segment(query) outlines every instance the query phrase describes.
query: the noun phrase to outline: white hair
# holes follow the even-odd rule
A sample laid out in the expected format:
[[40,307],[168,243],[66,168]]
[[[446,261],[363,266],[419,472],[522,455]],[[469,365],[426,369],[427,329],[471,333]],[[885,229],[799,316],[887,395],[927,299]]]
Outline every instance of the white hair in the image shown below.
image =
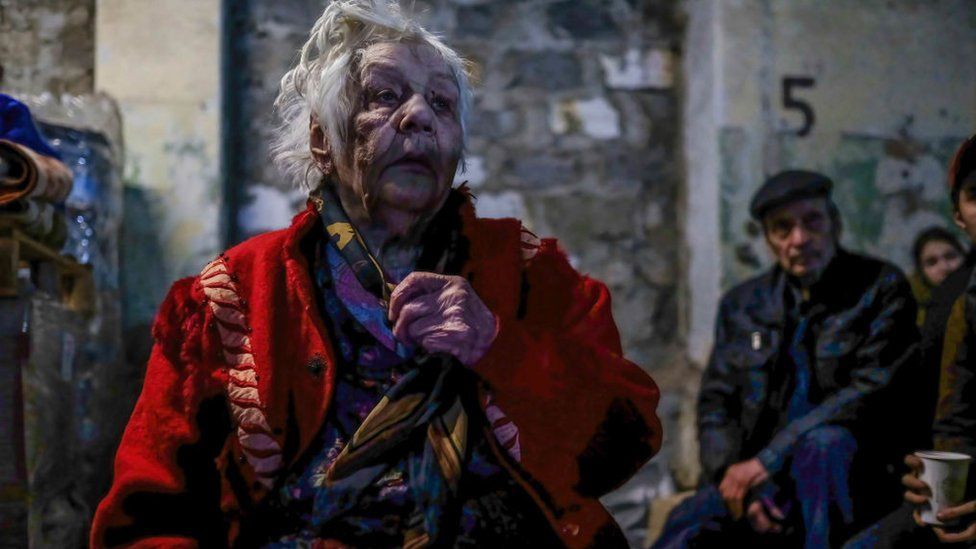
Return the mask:
[[319,175],[314,166],[309,143],[309,116],[314,116],[322,127],[334,159],[343,158],[349,138],[349,123],[359,103],[359,75],[357,71],[363,52],[372,45],[385,42],[409,42],[429,45],[442,57],[456,81],[459,92],[458,112],[462,131],[462,168],[466,139],[466,117],[471,105],[471,92],[465,60],[439,38],[404,15],[396,0],[334,0],[326,8],[311,30],[309,38],[302,48],[297,64],[283,76],[274,106],[281,123],[275,130],[271,146],[271,158],[289,180],[311,192],[317,187]]

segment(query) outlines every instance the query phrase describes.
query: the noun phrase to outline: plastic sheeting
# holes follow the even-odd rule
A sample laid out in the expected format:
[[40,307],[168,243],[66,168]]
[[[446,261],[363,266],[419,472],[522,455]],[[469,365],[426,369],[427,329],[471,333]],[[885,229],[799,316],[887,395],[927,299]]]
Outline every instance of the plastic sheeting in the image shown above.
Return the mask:
[[[23,383],[22,422],[28,497],[28,533],[30,547],[83,547],[94,508],[110,482],[112,457],[126,418],[117,409],[117,403],[126,401],[118,390],[130,387],[123,364],[119,278],[119,232],[122,216],[121,152],[120,120],[114,103],[104,95],[58,98],[46,95],[18,98],[31,108],[42,134],[74,174],[74,185],[61,213],[67,226],[67,242],[60,252],[92,267],[95,289],[93,312],[86,317],[72,312],[46,289],[38,273],[26,273],[20,297],[15,300],[25,312],[21,328],[20,375]],[[0,549],[7,543],[8,533],[0,531]],[[0,353],[8,341],[0,333]],[[0,408],[6,405],[0,394]]]
[[93,509],[85,502],[84,491],[83,444],[79,444],[78,425],[84,418],[74,413],[82,396],[76,388],[79,371],[87,367],[84,355],[88,330],[84,319],[66,310],[62,304],[42,293],[36,293],[31,300],[30,315],[26,320],[29,327],[30,355],[23,368],[25,445],[30,497],[28,530],[31,547],[80,547],[84,545],[86,523]]

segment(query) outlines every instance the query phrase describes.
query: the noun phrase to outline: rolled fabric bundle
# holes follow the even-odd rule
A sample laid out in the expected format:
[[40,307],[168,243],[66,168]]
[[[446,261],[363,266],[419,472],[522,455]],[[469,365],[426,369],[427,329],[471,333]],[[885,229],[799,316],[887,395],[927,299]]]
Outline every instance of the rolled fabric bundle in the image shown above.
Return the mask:
[[62,203],[72,190],[72,173],[64,164],[55,158],[36,153],[32,149],[12,141],[0,138],[0,155],[4,168],[0,174],[0,205],[5,204],[28,197],[52,203]]
[[67,227],[64,215],[57,211],[52,204],[29,199],[20,199],[0,205],[0,221],[7,220],[16,223],[25,234],[43,244],[55,249],[59,249],[64,245],[67,235]]

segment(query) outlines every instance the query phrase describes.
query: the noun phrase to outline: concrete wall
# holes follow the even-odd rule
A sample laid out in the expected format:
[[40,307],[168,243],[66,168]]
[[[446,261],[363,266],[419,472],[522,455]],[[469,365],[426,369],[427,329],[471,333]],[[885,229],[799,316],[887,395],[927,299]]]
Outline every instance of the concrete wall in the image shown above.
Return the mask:
[[[693,258],[698,250],[721,256],[720,268],[692,279],[693,313],[690,324],[692,355],[700,362],[707,350],[717,288],[726,288],[770,264],[759,231],[748,222],[747,202],[765,176],[790,166],[819,170],[836,179],[835,195],[846,224],[845,243],[852,248],[889,258],[907,270],[911,268],[910,243],[919,230],[931,224],[950,224],[944,170],[956,146],[976,128],[976,66],[967,55],[976,49],[976,4],[964,0],[935,2],[899,1],[840,2],[741,0],[733,2],[689,2],[694,18],[710,28],[712,36],[691,47],[711,51],[711,63],[689,64],[689,91],[705,90],[707,109],[689,108],[687,150],[701,165],[702,177],[689,178],[703,192],[690,195],[688,226],[704,227],[719,237],[703,242],[690,240]],[[784,107],[784,88],[792,86],[794,99],[807,103],[814,117],[809,133],[801,136],[804,113]],[[713,207],[699,209],[703,202]]]
[[[689,252],[689,301],[688,348],[693,364],[703,365],[711,346],[714,315],[721,292],[771,264],[759,229],[748,220],[748,200],[767,175],[792,167],[819,170],[835,179],[835,197],[845,222],[844,243],[850,248],[887,258],[910,270],[910,243],[919,230],[931,224],[950,225],[945,169],[956,146],[976,128],[976,66],[970,56],[976,49],[976,3],[960,0],[934,2],[865,0],[859,1],[688,0],[687,7],[690,18],[685,66],[687,97],[685,116],[685,155],[688,166],[685,231]],[[804,135],[804,107],[786,108],[785,87],[793,100],[805,103],[814,116]]]
[[91,92],[93,84],[95,0],[0,0],[0,91],[18,94],[34,94],[48,92],[55,94],[68,93],[75,94]]

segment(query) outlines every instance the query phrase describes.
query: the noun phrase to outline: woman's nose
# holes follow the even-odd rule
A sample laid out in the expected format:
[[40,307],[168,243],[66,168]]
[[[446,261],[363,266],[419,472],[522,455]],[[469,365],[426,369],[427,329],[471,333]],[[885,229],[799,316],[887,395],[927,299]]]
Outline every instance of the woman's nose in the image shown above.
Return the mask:
[[401,117],[398,124],[399,130],[404,133],[423,133],[432,134],[434,131],[434,114],[427,102],[420,94],[414,93],[401,107]]

